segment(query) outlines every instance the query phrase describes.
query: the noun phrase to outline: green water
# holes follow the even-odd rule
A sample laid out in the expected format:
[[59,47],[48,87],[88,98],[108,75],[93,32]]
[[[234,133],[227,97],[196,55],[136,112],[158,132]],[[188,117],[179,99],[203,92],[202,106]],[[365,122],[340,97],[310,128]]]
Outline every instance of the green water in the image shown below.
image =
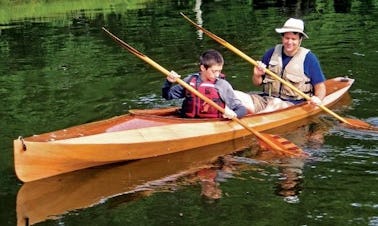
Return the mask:
[[[378,126],[376,76],[378,53],[378,5],[376,1],[347,0],[340,6],[329,0],[298,1],[150,1],[0,1],[0,134],[0,201],[0,225],[17,225],[16,196],[22,184],[14,174],[12,140],[21,135],[28,136],[123,114],[133,108],[163,107],[176,104],[162,99],[159,92],[164,79],[160,73],[135,57],[123,50],[101,31],[101,26],[105,27],[168,69],[183,74],[195,72],[198,55],[207,48],[214,48],[222,52],[226,62],[224,70],[235,89],[246,91],[259,90],[251,85],[250,78],[252,66],[212,40],[199,34],[178,13],[183,12],[194,20],[202,19],[204,27],[233,44],[254,59],[259,59],[265,51],[281,40],[273,29],[280,26],[289,17],[302,17],[306,23],[306,33],[311,37],[302,44],[317,54],[327,77],[348,76],[356,80],[350,91],[351,102],[335,110],[343,116],[362,119]],[[283,131],[282,135],[312,154],[313,158],[302,163],[300,175],[295,175],[295,188],[287,191],[295,194],[284,196],[285,168],[278,164],[264,164],[246,161],[246,158],[236,158],[233,172],[229,174],[215,165],[219,173],[228,174],[218,181],[223,197],[215,202],[201,198],[201,185],[197,182],[190,183],[190,175],[149,185],[148,190],[156,191],[149,196],[141,195],[137,191],[105,197],[88,207],[69,211],[41,221],[38,225],[319,225],[378,225],[377,135],[345,129],[329,116],[323,115],[315,121],[316,128],[320,127],[323,143],[313,142],[303,138],[308,132],[300,129]],[[248,155],[248,150],[240,155]]]

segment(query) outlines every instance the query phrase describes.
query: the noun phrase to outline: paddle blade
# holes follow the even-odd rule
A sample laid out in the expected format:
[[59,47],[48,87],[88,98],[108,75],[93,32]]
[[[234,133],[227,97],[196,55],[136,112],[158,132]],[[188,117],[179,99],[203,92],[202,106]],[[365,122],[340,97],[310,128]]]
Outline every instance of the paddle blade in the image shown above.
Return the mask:
[[273,151],[281,155],[284,155],[290,157],[296,157],[305,158],[309,157],[309,155],[296,145],[288,140],[277,135],[262,133],[261,134],[264,138],[264,139],[268,140],[273,143],[278,148],[272,148],[272,145],[268,145],[261,139],[259,139],[259,143],[260,147],[264,150],[268,150]]
[[372,125],[366,122],[356,119],[349,118],[345,118],[343,119],[347,122],[343,124],[347,125],[345,126],[353,129],[357,128],[358,129],[368,130],[371,131],[378,132],[378,127]]

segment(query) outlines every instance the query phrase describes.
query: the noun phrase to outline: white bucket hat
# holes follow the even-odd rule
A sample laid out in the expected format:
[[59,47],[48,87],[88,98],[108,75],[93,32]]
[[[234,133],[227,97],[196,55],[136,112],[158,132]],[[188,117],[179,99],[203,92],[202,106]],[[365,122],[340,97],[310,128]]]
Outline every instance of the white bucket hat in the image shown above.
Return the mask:
[[291,18],[287,20],[282,28],[277,28],[275,29],[277,33],[295,32],[297,32],[302,34],[307,38],[309,38],[307,34],[305,33],[304,32],[304,23],[302,20],[298,19]]

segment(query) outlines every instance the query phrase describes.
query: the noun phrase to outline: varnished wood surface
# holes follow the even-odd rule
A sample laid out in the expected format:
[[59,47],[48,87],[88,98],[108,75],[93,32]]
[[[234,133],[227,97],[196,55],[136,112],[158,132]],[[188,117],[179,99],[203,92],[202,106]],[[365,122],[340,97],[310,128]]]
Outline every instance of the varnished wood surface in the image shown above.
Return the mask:
[[[15,140],[14,144],[15,168],[18,178],[24,182],[36,180],[76,170],[115,162],[139,159],[159,156],[218,143],[247,136],[251,133],[235,122],[227,120],[186,119],[178,118],[177,114],[173,114],[177,109],[134,110],[131,114],[124,115],[101,121],[86,124],[48,133]],[[245,116],[242,121],[260,132],[286,125],[293,122],[301,120],[319,113],[322,109],[308,104],[303,104],[274,112]],[[324,101],[325,105],[332,106],[346,93],[354,81],[350,79],[344,79],[336,78],[326,81],[327,95]]]

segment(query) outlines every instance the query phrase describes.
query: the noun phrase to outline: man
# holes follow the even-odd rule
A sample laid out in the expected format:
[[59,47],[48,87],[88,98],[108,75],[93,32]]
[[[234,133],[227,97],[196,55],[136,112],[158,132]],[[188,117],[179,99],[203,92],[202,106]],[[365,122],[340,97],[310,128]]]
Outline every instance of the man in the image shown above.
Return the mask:
[[200,69],[198,73],[194,73],[186,77],[184,81],[190,85],[202,94],[212,100],[220,106],[225,109],[225,113],[223,115],[215,108],[205,102],[195,95],[178,84],[172,87],[173,84],[179,76],[174,71],[169,75],[162,88],[162,96],[167,100],[184,98],[181,111],[183,117],[200,118],[218,118],[222,117],[230,119],[236,117],[240,118],[246,115],[247,111],[240,101],[235,95],[232,86],[224,79],[219,78],[220,75],[223,68],[224,61],[222,56],[218,51],[212,50],[208,50],[203,53],[200,58]]
[[268,69],[286,81],[289,82],[304,93],[311,96],[311,104],[320,105],[326,94],[326,90],[324,82],[325,78],[317,58],[309,49],[301,47],[302,40],[309,37],[304,31],[304,25],[303,20],[291,18],[287,20],[282,28],[275,28],[276,32],[281,34],[281,41],[283,42],[268,50],[264,55],[261,61],[258,61],[258,66],[254,67],[252,78],[252,84],[263,87],[263,95],[259,96],[252,96],[256,112],[263,111],[270,111],[296,104],[301,103],[306,100],[294,91],[265,73],[266,64]]

